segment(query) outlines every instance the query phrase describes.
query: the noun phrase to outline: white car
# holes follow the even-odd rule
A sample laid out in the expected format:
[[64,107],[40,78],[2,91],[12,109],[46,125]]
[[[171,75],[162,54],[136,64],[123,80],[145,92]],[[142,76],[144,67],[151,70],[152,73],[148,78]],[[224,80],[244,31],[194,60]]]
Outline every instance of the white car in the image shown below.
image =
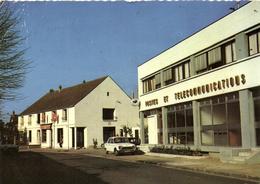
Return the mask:
[[129,142],[129,138],[125,137],[110,137],[104,145],[107,155],[110,152],[115,153],[113,154],[118,155],[122,153],[130,153],[134,154],[136,150],[136,145]]

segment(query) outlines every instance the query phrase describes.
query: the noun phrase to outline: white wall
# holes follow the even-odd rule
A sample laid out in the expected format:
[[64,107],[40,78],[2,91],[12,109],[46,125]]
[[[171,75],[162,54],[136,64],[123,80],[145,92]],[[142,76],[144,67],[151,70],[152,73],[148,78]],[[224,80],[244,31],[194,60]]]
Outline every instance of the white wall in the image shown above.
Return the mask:
[[[18,130],[21,131],[27,130],[27,138],[29,134],[29,130],[33,131],[32,132],[32,140],[30,144],[31,145],[37,145],[41,144],[41,140],[39,143],[37,136],[37,130],[40,130],[41,130],[40,125],[43,124],[52,124],[52,132],[51,130],[47,130],[47,138],[46,143],[42,143],[41,147],[46,148],[48,148],[52,146],[55,148],[60,148],[59,144],[57,141],[57,128],[63,128],[63,149],[68,149],[68,141],[71,141],[71,137],[72,135],[68,133],[68,127],[74,127],[75,125],[75,112],[74,107],[70,107],[72,108],[67,108],[67,121],[62,120],[62,109],[60,109],[56,110],[57,114],[59,117],[59,121],[57,122],[53,122],[51,121],[52,115],[52,111],[49,111],[45,112],[46,120],[45,122],[40,122],[40,124],[37,123],[37,114],[32,114],[32,122],[30,126],[28,123],[29,115],[27,115],[23,116],[24,120],[24,124],[25,125],[21,126],[21,116],[18,117]],[[42,132],[40,131],[40,139],[42,136]],[[71,142],[70,145],[70,149],[72,145],[72,143]]]
[[[258,54],[236,62],[231,63],[227,65],[222,66],[214,70],[192,77],[191,78],[172,85],[166,86],[157,91],[140,96],[139,99],[141,101],[141,105],[140,109],[141,111],[179,103],[190,101],[222,94],[250,88],[260,85],[260,74],[259,70],[260,66],[260,54]],[[221,81],[223,79],[229,79],[230,77],[234,77],[238,75],[240,76],[243,74],[246,80],[244,84],[240,83],[240,85],[235,85],[232,87],[225,87],[220,90],[212,91],[199,95],[195,95],[181,99],[176,99],[175,96],[176,93],[188,90],[197,87],[215,82]],[[144,102],[152,100],[154,99],[158,99],[158,104],[149,106],[146,106]],[[168,102],[164,102],[164,96],[168,96]]]
[[24,122],[23,120],[24,124],[22,126],[21,122],[22,124],[21,116],[18,117],[18,130],[21,131],[25,131],[26,129],[27,133],[27,138],[29,138],[29,131],[31,131],[31,142],[28,143],[31,145],[38,145],[40,144],[40,140],[39,140],[37,135],[37,131],[40,130],[40,124],[37,123],[37,114],[32,114],[31,118],[31,122],[29,125],[29,115],[27,115],[23,116]]
[[[142,93],[142,84],[141,79],[159,70],[183,59],[190,56],[232,36],[257,24],[259,24],[260,20],[260,2],[255,1],[248,4],[236,11],[223,18],[203,29],[197,33],[184,40],[178,44],[153,58],[147,62],[143,64],[138,67],[138,75],[139,97]],[[209,34],[211,36],[205,36]]]
[[40,137],[38,137],[37,131],[41,129],[40,128],[32,127],[30,128],[28,128],[27,131],[27,136],[28,142],[29,140],[29,131],[31,131],[31,142],[29,142],[29,144],[30,145],[40,145]]
[[[131,127],[137,127],[139,123],[138,106],[132,106],[130,99],[110,77],[108,77],[98,86],[86,97],[78,103],[75,107],[75,115],[76,125],[79,127],[87,127],[87,146],[93,145],[93,138],[98,140],[98,146],[103,142],[103,127],[116,127],[116,134],[120,134],[120,129],[124,125]],[[116,112],[117,120],[111,121],[104,121],[102,117],[102,108],[115,108]],[[107,96],[107,92],[109,92],[109,96]]]

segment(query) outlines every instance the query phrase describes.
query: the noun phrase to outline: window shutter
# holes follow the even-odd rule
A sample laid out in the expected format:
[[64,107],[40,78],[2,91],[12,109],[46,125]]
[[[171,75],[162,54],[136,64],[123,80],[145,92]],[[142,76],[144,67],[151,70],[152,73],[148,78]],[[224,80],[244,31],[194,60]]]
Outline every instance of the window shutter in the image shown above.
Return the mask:
[[160,74],[161,73],[155,75],[155,84],[157,85],[161,83],[161,79]]
[[219,47],[216,48],[208,52],[208,59],[209,65],[211,65],[220,61],[221,61],[221,48]]
[[165,70],[163,76],[164,74],[164,81],[167,81],[172,79],[172,68],[169,68],[171,69],[167,69],[166,72]]
[[233,41],[232,45],[233,59],[233,61],[236,61],[237,60],[236,55],[236,54],[235,41],[234,43]]
[[179,79],[182,80],[183,78],[183,65],[179,65],[181,66],[178,66],[179,72]]
[[196,57],[195,58],[195,64],[196,72],[197,72],[199,71],[207,68],[207,62],[206,53],[200,55]]
[[175,81],[179,81],[180,79],[179,78],[179,74],[178,67],[175,67],[175,72],[174,70],[175,76]]
[[229,44],[225,46],[225,62],[228,63],[232,62],[232,48],[231,44]]
[[257,53],[257,34],[253,34],[249,36],[249,54],[252,55]]
[[189,62],[188,62],[184,64],[185,78],[186,78],[190,77],[189,64]]

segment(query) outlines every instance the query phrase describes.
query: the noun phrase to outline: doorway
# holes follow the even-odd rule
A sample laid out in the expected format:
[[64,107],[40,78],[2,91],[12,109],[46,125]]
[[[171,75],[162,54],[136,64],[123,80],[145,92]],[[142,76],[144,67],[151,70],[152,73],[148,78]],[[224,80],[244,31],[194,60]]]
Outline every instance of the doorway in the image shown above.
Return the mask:
[[84,128],[82,127],[77,127],[77,147],[80,148],[84,147]]
[[152,115],[147,117],[148,127],[148,144],[158,144],[158,130],[157,115]]
[[115,127],[103,127],[103,138],[104,144],[106,142],[109,137],[111,137],[115,136]]

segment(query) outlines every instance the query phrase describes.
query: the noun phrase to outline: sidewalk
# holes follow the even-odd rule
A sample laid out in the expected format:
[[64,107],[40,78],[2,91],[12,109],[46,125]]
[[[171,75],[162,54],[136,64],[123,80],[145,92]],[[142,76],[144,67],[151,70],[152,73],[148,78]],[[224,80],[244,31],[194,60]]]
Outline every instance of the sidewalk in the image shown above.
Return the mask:
[[131,162],[150,164],[171,168],[186,170],[219,175],[229,176],[237,178],[253,180],[260,183],[260,164],[238,164],[222,163],[219,159],[210,157],[205,157],[198,159],[194,159],[180,156],[178,157],[163,157],[159,154],[152,153],[148,153],[144,155],[131,155],[115,156],[111,154],[106,155],[105,151],[103,149],[99,149],[87,148],[89,149],[71,150],[66,150],[40,149],[34,149],[31,151],[42,152],[67,153],[73,153],[83,155],[88,155],[98,157],[103,157],[108,159],[121,160]]

